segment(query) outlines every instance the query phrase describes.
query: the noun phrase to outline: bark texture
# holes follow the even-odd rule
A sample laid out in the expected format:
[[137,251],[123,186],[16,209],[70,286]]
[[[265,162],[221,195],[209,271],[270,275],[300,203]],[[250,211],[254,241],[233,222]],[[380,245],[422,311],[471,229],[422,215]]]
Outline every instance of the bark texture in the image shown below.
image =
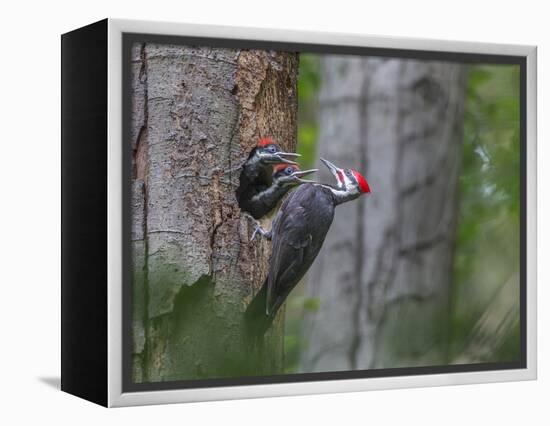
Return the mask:
[[[373,194],[338,207],[334,222],[321,252],[309,274],[308,294],[321,300],[319,310],[307,318],[304,333],[307,346],[302,364],[303,371],[319,371],[431,365],[445,362],[447,355],[448,308],[457,204],[457,184],[461,154],[464,93],[464,70],[457,64],[406,60],[331,56],[324,59],[322,66],[322,86],[319,103],[320,113],[320,155],[343,167],[352,167],[366,174]],[[325,182],[332,178],[324,171]]]
[[260,137],[271,136],[286,150],[294,151],[296,142],[296,85],[297,59],[296,54],[151,44],[135,44],[132,55],[133,81],[132,141],[134,153],[133,226],[134,293],[133,298],[134,378],[135,382],[224,377],[242,374],[278,373],[282,371],[282,331],[280,323],[266,336],[261,359],[251,360],[244,343],[242,316],[247,303],[264,281],[270,246],[264,242],[248,243],[253,225],[240,213],[235,196],[241,166]]

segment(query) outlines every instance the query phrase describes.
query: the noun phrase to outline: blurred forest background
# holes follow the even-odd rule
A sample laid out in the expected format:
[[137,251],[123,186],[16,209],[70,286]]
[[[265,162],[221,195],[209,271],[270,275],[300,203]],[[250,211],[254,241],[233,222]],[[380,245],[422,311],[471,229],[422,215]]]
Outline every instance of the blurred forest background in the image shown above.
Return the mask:
[[[432,63],[406,60],[300,54],[298,84],[298,150],[303,168],[320,167],[319,156],[325,156],[340,167],[356,167],[368,178],[373,194],[356,201],[359,206],[341,206],[317,262],[288,299],[285,317],[285,373],[442,364],[511,361],[519,360],[519,115],[519,66],[504,65]],[[440,226],[434,222],[443,222],[444,236],[423,243],[420,235]],[[408,208],[396,203],[412,194],[413,204]],[[416,242],[407,249],[402,245],[412,231]],[[395,191],[388,185],[400,185],[399,178],[411,185]],[[319,179],[330,183],[329,173],[320,172]],[[388,222],[396,209],[400,209],[394,222]],[[449,204],[446,211],[437,211],[442,203]],[[408,143],[413,149],[394,150]],[[359,153],[360,143],[366,144],[366,152]],[[345,238],[353,240],[348,248]],[[403,284],[414,289],[402,290]],[[394,200],[385,204],[384,197]]]

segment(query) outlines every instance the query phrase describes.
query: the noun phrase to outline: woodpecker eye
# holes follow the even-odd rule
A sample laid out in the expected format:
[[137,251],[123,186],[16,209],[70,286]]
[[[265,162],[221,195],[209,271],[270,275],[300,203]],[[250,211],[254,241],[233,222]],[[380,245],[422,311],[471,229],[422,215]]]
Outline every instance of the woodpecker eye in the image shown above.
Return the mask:
[[287,167],[285,171],[287,175],[291,175],[293,173],[293,169],[291,167]]
[[275,153],[276,151],[276,150],[275,146],[272,145],[267,148],[270,153]]

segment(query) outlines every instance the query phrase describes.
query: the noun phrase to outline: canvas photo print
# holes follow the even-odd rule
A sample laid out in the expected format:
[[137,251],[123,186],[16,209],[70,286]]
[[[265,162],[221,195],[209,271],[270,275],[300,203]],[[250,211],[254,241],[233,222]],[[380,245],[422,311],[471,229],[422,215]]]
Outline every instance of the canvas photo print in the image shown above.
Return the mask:
[[521,251],[522,217],[521,67],[519,63],[493,56],[444,55],[362,48],[351,49],[223,40],[200,40],[132,34],[124,39],[124,94],[128,237],[125,241],[129,262],[125,279],[124,368],[127,388],[152,389],[343,378],[516,368],[525,362],[521,297],[524,280]]

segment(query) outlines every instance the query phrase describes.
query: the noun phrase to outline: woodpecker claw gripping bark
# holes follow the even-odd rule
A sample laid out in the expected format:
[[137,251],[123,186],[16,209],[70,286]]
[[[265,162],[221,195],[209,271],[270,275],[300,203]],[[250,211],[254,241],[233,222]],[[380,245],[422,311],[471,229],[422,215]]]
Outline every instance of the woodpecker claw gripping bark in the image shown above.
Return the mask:
[[271,240],[271,231],[267,231],[262,228],[261,225],[257,224],[255,227],[255,228],[251,237],[250,241],[253,241],[255,238],[256,234],[260,234],[260,235],[268,240]]

